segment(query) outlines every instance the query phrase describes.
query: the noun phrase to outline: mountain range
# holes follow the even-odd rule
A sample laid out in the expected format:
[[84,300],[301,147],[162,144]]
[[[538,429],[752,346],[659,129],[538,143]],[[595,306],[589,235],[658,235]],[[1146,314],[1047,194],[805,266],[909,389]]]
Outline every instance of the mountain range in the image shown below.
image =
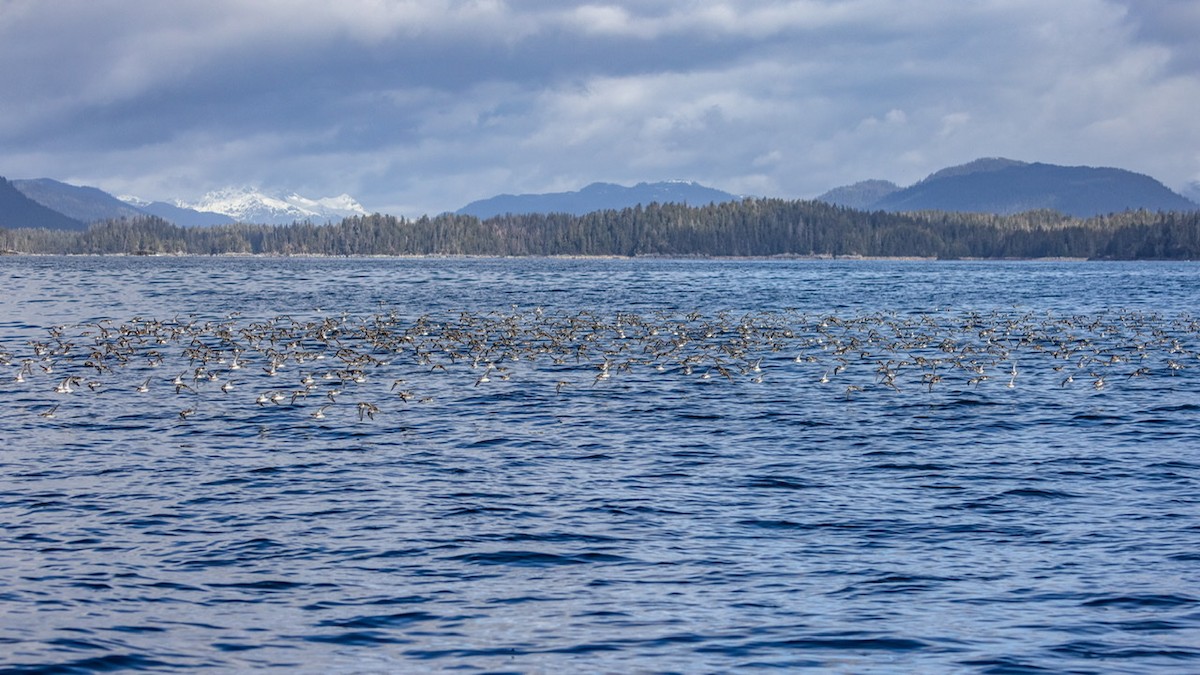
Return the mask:
[[[816,200],[861,210],[982,212],[1007,215],[1032,210],[1049,209],[1080,218],[1139,209],[1155,211],[1190,211],[1200,208],[1198,203],[1172,191],[1152,177],[1117,168],[1073,167],[998,158],[986,158],[942,169],[906,188],[886,180],[874,179],[836,188],[821,195]],[[502,195],[470,203],[455,213],[487,218],[507,214],[550,213],[557,212],[577,215],[605,209],[618,209],[653,203],[684,203],[696,206],[742,199],[736,195],[689,182],[671,181],[625,187],[608,183],[593,183],[578,191],[537,194]],[[1195,195],[1200,196],[1200,184],[1192,184]]]
[[[829,190],[816,200],[859,210],[900,212],[936,210],[1009,214],[1038,209],[1055,210],[1071,216],[1087,217],[1135,209],[1158,211],[1193,211],[1200,208],[1197,202],[1175,192],[1149,176],[1117,168],[1072,167],[999,158],[986,158],[940,170],[906,188],[877,178]],[[195,202],[150,202],[131,197],[116,197],[96,188],[75,186],[47,178],[8,181],[0,177],[0,228],[34,227],[79,230],[96,221],[154,215],[185,228],[230,223],[288,224],[299,221],[336,222],[348,216],[367,215],[367,211],[348,194],[314,200],[297,194],[273,195],[249,187],[211,192]],[[518,195],[505,194],[469,203],[454,213],[485,219],[506,214],[561,213],[580,215],[601,210],[620,209],[653,203],[682,203],[694,206],[741,200],[740,196],[692,182],[668,181],[625,186],[596,182],[577,191]],[[1184,191],[1194,199],[1200,199],[1200,183],[1193,183]]]
[[961,165],[945,168],[906,188],[881,180],[869,180],[831,190],[819,196],[818,200],[860,210],[878,210],[896,212],[930,210],[1010,214],[1040,209],[1048,209],[1078,217],[1088,217],[1137,209],[1156,211],[1188,211],[1200,208],[1198,204],[1173,191],[1151,177],[1122,169],[1030,163],[1002,158],[983,158]]
[[283,195],[271,195],[254,188],[223,189],[208,193],[198,201],[190,203],[176,202],[177,207],[203,212],[213,212],[225,215],[239,222],[274,224],[288,224],[299,221],[311,221],[315,223],[338,221],[350,216],[367,215],[367,211],[355,200],[347,194],[319,199],[310,199],[294,193]]
[[152,202],[129,196],[117,197],[96,188],[76,186],[46,178],[3,181],[10,191],[0,190],[0,227],[46,227],[52,229],[84,229],[89,222],[153,215],[183,227],[206,226],[239,222],[270,224],[289,224],[297,221],[334,222],[352,215],[367,215],[366,210],[348,195],[319,199],[310,199],[293,193],[285,196],[270,195],[253,188],[229,189],[209,193],[196,202]]
[[593,183],[577,191],[518,195],[504,194],[470,203],[455,212],[460,215],[471,215],[484,219],[505,214],[560,213],[579,215],[601,210],[618,209],[653,203],[682,203],[696,206],[740,200],[739,196],[692,182],[680,181],[664,181],[652,183],[643,182],[630,187],[601,182]]

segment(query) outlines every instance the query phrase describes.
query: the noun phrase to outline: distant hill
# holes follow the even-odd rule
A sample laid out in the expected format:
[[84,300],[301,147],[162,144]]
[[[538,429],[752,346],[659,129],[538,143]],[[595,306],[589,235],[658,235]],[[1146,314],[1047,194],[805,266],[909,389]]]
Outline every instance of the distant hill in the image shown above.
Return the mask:
[[44,206],[79,221],[86,223],[109,219],[129,218],[144,215],[142,211],[97,188],[75,186],[48,178],[12,180],[12,184],[26,196]]
[[977,159],[967,163],[944,168],[935,172],[921,181],[922,183],[977,173],[996,171],[1007,168],[1029,166],[1026,162],[1004,158],[992,157]]
[[506,214],[565,213],[576,215],[611,209],[620,209],[653,203],[676,203],[696,206],[740,200],[739,196],[692,182],[667,181],[652,183],[643,182],[631,187],[599,182],[591,184],[577,191],[568,192],[518,195],[504,194],[470,203],[455,212],[459,215],[471,215],[483,219]]
[[42,228],[64,230],[85,230],[85,225],[82,221],[71,218],[47,207],[29,198],[7,180],[0,176],[0,227],[12,229],[19,228]]
[[871,206],[887,196],[901,189],[900,187],[890,181],[873,179],[859,182],[854,184],[833,189],[818,197],[816,200],[860,210],[869,210]]
[[1079,166],[1071,167],[1040,163],[1029,163],[1001,158],[987,158],[940,170],[911,186],[886,193],[873,201],[856,204],[835,201],[854,186],[832,190],[818,199],[862,209],[900,212],[930,210],[1010,214],[1039,209],[1052,209],[1068,215],[1083,217],[1140,209],[1155,211],[1188,211],[1200,208],[1197,204],[1172,191],[1152,177],[1121,169]]

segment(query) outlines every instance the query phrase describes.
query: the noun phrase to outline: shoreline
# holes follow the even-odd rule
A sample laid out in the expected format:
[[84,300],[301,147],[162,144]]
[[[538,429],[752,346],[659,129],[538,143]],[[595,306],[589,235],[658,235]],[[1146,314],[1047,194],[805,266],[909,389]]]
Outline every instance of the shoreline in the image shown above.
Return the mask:
[[438,259],[547,260],[596,260],[733,261],[760,262],[785,261],[840,262],[844,261],[927,262],[937,263],[970,262],[1196,262],[1191,259],[1151,258],[1107,259],[1061,256],[1039,257],[1012,257],[996,258],[974,257],[942,258],[934,256],[867,256],[856,254],[837,255],[827,254],[810,255],[794,254],[783,254],[767,256],[671,255],[524,255],[432,254],[382,254],[336,255],[308,253],[288,254],[264,253],[239,253],[235,252],[207,254],[197,253],[34,253],[6,250],[0,252],[0,259],[9,258],[228,258],[251,259],[361,259],[434,260]]

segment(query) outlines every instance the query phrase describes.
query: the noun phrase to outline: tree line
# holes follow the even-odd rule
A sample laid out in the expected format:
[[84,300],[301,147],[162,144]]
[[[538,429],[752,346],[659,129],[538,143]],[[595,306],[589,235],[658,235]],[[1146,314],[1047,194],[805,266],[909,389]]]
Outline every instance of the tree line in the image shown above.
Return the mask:
[[287,225],[236,224],[184,229],[154,216],[96,222],[85,231],[0,228],[0,249],[12,253],[49,254],[240,254],[348,256],[465,255],[496,256],[690,256],[732,257],[827,256],[977,258],[1200,259],[1200,212],[1132,211],[1082,219],[1047,210],[1011,215],[935,212],[896,213],[860,211],[809,200],[750,199],[703,206],[656,204],[580,215],[558,214],[505,215],[482,220],[472,216],[449,214],[413,219],[379,214],[351,217],[326,226],[303,222]]

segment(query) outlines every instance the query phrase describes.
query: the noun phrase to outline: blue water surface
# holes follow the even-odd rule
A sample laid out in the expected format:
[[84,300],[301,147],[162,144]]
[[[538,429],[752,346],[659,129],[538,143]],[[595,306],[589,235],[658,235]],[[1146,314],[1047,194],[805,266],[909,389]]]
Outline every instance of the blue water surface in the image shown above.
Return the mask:
[[455,259],[108,258],[12,257],[0,260],[0,672],[234,671],[341,672],[704,672],[763,669],[833,672],[1191,672],[1200,670],[1200,269],[1193,263]]

